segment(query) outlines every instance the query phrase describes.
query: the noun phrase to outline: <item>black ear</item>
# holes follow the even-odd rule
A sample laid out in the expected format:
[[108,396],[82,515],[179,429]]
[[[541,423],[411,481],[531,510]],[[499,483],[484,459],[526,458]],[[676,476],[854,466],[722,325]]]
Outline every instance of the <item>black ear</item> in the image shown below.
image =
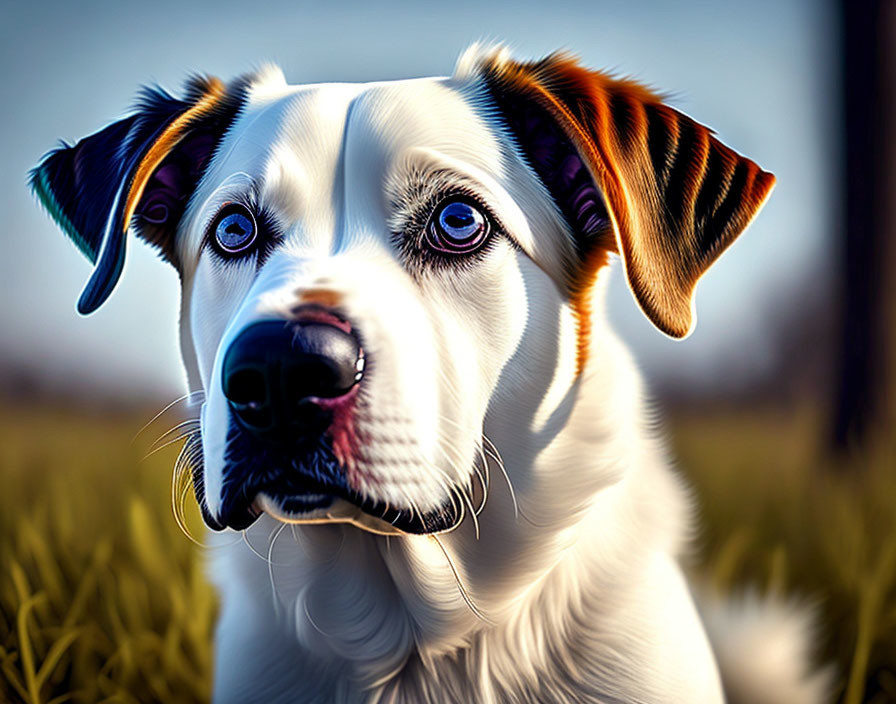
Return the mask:
[[242,106],[245,94],[245,78],[226,88],[218,79],[195,78],[188,82],[185,98],[178,99],[157,88],[143,90],[135,113],[70,146],[65,144],[49,153],[30,174],[30,186],[56,222],[96,267],[77,304],[80,314],[92,313],[106,300],[120,277],[124,262],[127,231],[133,223],[139,235],[160,249],[162,256],[175,264],[174,236],[181,217],[215,149]]

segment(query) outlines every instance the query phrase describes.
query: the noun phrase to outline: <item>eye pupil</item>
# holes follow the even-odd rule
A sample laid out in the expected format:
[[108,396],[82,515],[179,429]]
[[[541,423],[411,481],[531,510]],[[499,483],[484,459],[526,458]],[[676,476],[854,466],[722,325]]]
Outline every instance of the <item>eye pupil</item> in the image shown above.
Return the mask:
[[447,254],[468,254],[481,247],[488,237],[488,220],[481,210],[467,200],[451,200],[442,204],[435,212],[427,229],[426,240],[431,249]]
[[225,255],[233,255],[249,251],[256,239],[256,227],[254,216],[245,206],[238,204],[229,204],[218,217],[215,229],[215,242],[219,251]]
[[473,223],[473,218],[472,214],[463,215],[455,213],[451,213],[445,215],[444,220],[447,225],[454,228],[463,228]]

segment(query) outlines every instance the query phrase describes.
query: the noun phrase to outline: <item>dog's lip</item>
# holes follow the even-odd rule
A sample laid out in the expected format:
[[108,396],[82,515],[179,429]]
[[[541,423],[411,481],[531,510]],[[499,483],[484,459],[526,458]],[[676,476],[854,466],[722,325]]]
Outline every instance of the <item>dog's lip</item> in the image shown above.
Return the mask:
[[[369,499],[365,500],[355,496],[342,496],[326,491],[283,492],[269,487],[262,488],[253,494],[243,494],[243,499],[229,509],[226,516],[214,517],[203,514],[209,527],[216,531],[228,528],[235,530],[248,529],[264,512],[280,522],[295,524],[348,523],[368,532],[385,535],[432,535],[450,532],[461,524],[465,515],[464,502],[448,502],[440,508],[421,515],[415,511],[393,507]],[[307,503],[328,502],[317,506],[308,506],[307,510],[295,512],[283,508],[283,501],[300,500]]]
[[[465,508],[462,502],[447,504],[440,509],[421,517],[405,509],[391,508],[384,504],[342,497],[330,493],[284,494],[268,490],[260,490],[248,504],[245,512],[252,516],[251,523],[264,512],[282,523],[299,524],[348,523],[368,532],[384,535],[429,535],[450,532],[460,525],[465,515]],[[329,499],[327,506],[312,507],[302,513],[289,511],[283,508],[283,501],[298,498],[310,501]]]
[[252,509],[259,513],[263,512],[280,522],[288,524],[305,524],[347,523],[365,531],[381,535],[392,535],[405,536],[407,532],[384,520],[365,512],[358,506],[340,498],[335,498],[327,507],[313,509],[303,513],[284,511],[277,499],[261,491],[252,503]]

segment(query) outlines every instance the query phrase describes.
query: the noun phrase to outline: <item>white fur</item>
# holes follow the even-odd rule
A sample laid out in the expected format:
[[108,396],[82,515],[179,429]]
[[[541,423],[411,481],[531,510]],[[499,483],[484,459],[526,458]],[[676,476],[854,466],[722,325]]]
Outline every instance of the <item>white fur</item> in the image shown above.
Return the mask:
[[833,671],[830,667],[812,670],[808,666],[813,656],[807,645],[815,639],[813,611],[804,604],[772,595],[761,597],[752,591],[735,598],[721,598],[715,594],[701,597],[700,612],[715,648],[715,653],[722,672],[729,704],[814,704],[825,701],[832,688]]
[[[678,563],[691,520],[687,496],[646,418],[639,374],[624,347],[608,329],[601,304],[607,273],[598,280],[589,361],[583,373],[576,374],[576,321],[564,292],[564,268],[573,253],[565,226],[544,188],[481,109],[474,59],[467,57],[455,77],[363,85],[288,86],[276,69],[266,69],[253,87],[247,108],[229,132],[191,203],[178,241],[184,272],[183,356],[192,380],[206,391],[202,428],[208,509],[218,511],[227,408],[219,380],[223,352],[244,326],[263,317],[284,317],[305,291],[326,290],[338,294],[344,310],[361,330],[376,372],[365,378],[358,423],[371,439],[363,449],[357,485],[370,496],[426,510],[444,500],[446,482],[469,487],[489,448],[483,433],[501,454],[508,479],[492,457],[485,509],[443,536],[380,536],[346,524],[286,526],[265,514],[244,534],[213,535],[209,571],[222,599],[216,640],[215,702],[722,702],[723,696],[715,661]],[[475,267],[410,274],[397,255],[394,238],[426,189],[443,182],[472,191],[494,212],[507,233]],[[284,239],[259,271],[251,262],[224,267],[200,248],[202,233],[221,201],[243,197],[250,186],[279,219]]]

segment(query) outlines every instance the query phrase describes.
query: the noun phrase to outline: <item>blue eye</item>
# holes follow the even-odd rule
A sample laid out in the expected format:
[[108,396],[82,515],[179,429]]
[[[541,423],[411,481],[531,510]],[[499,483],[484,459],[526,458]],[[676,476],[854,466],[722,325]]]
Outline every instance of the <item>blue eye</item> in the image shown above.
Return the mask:
[[253,215],[246,207],[239,204],[229,204],[218,217],[215,229],[215,242],[223,254],[232,255],[247,251],[254,244],[257,234],[257,228]]
[[426,241],[431,248],[446,254],[466,254],[477,250],[487,239],[489,232],[489,222],[485,214],[471,203],[464,200],[453,199],[443,203],[437,208],[426,229]]

